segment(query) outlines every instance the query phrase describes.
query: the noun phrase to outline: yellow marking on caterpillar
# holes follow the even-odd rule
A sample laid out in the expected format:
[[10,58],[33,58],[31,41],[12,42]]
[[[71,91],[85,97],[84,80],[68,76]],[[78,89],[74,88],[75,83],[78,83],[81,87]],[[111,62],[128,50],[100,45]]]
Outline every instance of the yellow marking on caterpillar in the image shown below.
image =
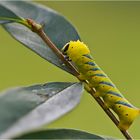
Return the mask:
[[[97,90],[96,91],[95,95],[101,97],[104,101],[108,108],[112,109],[118,116],[120,121],[118,127],[122,130],[127,130],[130,126],[134,120],[140,113],[140,109],[137,108],[131,105],[124,97],[120,92],[109,78],[101,69],[95,62],[93,58],[90,53],[90,51],[87,45],[86,45],[82,42],[78,40],[79,41],[71,41],[65,45],[62,49],[62,53],[68,57],[70,58],[77,68],[80,74],[79,77],[79,79],[83,80],[87,80],[89,82],[89,86],[94,88]],[[90,89],[86,84],[85,88],[88,90],[90,90]]]

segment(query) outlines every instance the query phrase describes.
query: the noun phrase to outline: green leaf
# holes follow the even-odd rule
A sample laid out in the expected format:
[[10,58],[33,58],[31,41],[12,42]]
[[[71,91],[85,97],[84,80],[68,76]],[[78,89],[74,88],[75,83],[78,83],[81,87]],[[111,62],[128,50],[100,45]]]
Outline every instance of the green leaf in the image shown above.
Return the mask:
[[42,85],[36,85],[28,87],[21,87],[6,91],[4,93],[0,94],[0,138],[9,138],[14,137],[17,135],[39,127],[45,124],[48,124],[66,113],[72,109],[79,103],[83,88],[82,87],[81,83],[65,83],[57,82],[55,83],[49,83]]
[[[80,39],[79,35],[75,29],[65,18],[55,11],[47,7],[42,6],[38,4],[34,4],[29,2],[21,1],[8,1],[4,2],[0,2],[1,5],[5,5],[8,9],[15,13],[19,16],[25,18],[30,18],[34,20],[38,23],[42,23],[43,24],[43,28],[45,32],[49,37],[54,44],[60,49],[68,42],[71,40],[76,40]],[[28,48],[29,48],[35,52],[43,58],[54,64],[59,67],[69,72],[70,73],[72,73],[70,69],[64,65],[62,61],[56,55],[42,40],[39,36],[28,29],[28,28],[16,23],[10,23],[2,26],[17,40],[23,44]]]
[[113,138],[109,138],[97,135],[82,131],[78,130],[70,129],[52,129],[48,130],[42,130],[38,131],[25,134],[14,139],[81,139],[79,140],[84,139],[82,140],[89,139],[108,140],[110,140],[108,139],[113,140]]
[[2,5],[4,6],[0,5],[0,24],[10,23],[10,22],[22,20],[22,19],[13,12],[5,7],[6,6]]

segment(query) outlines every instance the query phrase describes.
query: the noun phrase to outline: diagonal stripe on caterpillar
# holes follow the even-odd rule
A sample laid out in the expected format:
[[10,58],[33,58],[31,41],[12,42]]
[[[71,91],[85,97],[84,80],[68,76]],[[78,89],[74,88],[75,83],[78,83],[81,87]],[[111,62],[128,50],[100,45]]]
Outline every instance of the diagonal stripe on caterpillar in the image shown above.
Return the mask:
[[120,92],[109,78],[95,62],[93,58],[90,53],[90,51],[86,44],[82,43],[84,42],[76,41],[71,41],[65,45],[62,49],[62,53],[70,58],[77,68],[80,74],[80,77],[85,77],[85,80],[88,80],[90,84],[90,86],[95,88],[97,90],[96,91],[95,95],[101,97],[104,101],[107,107],[113,110],[118,116],[120,121],[118,127],[122,130],[127,130],[130,126],[134,120],[140,113],[140,109],[137,108],[130,104],[130,102],[128,102]]

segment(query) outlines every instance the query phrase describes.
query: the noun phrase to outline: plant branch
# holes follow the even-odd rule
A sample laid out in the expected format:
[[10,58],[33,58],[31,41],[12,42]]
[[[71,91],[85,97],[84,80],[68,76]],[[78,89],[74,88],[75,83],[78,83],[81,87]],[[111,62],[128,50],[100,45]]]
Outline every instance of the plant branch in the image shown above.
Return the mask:
[[[73,65],[68,61],[67,61],[62,53],[52,42],[46,34],[41,26],[34,21],[30,19],[27,19],[28,24],[32,27],[32,31],[38,34],[42,39],[54,52],[58,57],[58,58],[62,60],[62,62],[72,70],[72,73],[71,74],[77,77],[80,81],[82,81],[78,78],[79,74],[79,73]],[[96,91],[94,91],[96,90],[89,87],[87,87],[91,89],[90,90],[86,90],[97,102],[101,107],[104,111],[106,113],[116,126],[118,126],[119,121],[117,119],[111,111],[110,109],[106,108],[104,103],[101,99],[100,97],[96,97],[95,94]],[[119,129],[124,136],[127,140],[132,140],[132,138],[130,134],[126,131],[122,130]],[[88,84],[88,82],[84,80],[84,81],[81,82],[84,82],[87,86]]]

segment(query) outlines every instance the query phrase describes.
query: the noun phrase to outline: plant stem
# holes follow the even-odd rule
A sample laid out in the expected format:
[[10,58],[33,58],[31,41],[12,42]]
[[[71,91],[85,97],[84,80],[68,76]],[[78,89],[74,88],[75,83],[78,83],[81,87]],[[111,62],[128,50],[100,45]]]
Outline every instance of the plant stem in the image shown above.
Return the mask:
[[[91,95],[98,103],[104,111],[114,123],[118,128],[118,126],[119,122],[112,112],[111,111],[110,109],[106,108],[104,102],[98,97],[97,97],[93,94],[96,92],[92,89],[90,93]],[[127,132],[129,131],[121,130],[119,129],[124,136],[127,140],[132,140],[133,139],[132,136]]]
[[[49,38],[44,31],[42,27],[38,28],[39,27],[37,23],[34,21],[30,19],[27,19],[28,24],[32,26],[32,31],[38,34],[42,39],[54,52],[59,58],[60,60],[61,58],[62,62],[72,70],[72,73],[71,74],[75,76],[80,80],[81,81],[81,80],[78,78],[79,74],[79,73],[73,65],[68,61],[67,61],[62,53],[52,42]],[[119,121],[117,119],[111,111],[110,109],[106,108],[104,103],[101,99],[100,97],[96,97],[95,94],[96,90],[95,92],[95,89],[89,88],[92,90],[88,91],[87,91],[97,102],[101,107],[104,111],[106,113],[116,126],[118,126]],[[132,140],[132,138],[130,134],[126,131],[125,130],[121,130],[119,129],[124,136],[127,140]],[[82,81],[86,84],[88,85],[88,82],[86,81]]]

